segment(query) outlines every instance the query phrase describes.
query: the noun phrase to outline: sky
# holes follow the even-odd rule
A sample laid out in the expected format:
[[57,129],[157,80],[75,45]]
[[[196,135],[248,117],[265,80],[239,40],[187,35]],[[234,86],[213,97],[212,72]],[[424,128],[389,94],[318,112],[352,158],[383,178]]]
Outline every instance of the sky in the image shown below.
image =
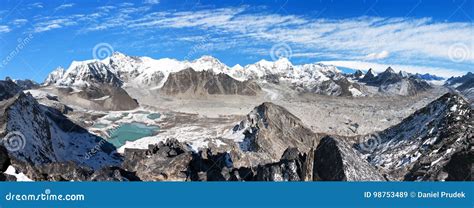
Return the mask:
[[390,66],[396,70],[402,70],[413,73],[429,73],[445,77],[458,76],[474,70],[474,0],[454,0],[438,1],[416,0],[324,0],[310,1],[270,0],[252,1],[158,0],[115,1],[111,0],[56,1],[52,0],[0,0],[0,77],[10,76],[15,79],[32,79],[41,83],[50,72],[59,66],[67,68],[73,60],[102,59],[116,51],[133,56],[146,56],[154,58],[172,58],[180,60],[193,60],[205,55],[214,56],[229,66],[251,64],[263,59],[272,61],[283,57],[295,64],[320,62],[345,68],[366,70],[370,67],[379,72]]

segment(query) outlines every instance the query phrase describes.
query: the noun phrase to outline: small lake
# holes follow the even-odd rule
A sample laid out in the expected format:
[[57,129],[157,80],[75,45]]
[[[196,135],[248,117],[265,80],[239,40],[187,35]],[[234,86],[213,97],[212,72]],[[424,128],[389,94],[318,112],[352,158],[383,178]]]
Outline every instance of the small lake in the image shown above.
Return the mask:
[[125,141],[134,141],[144,137],[151,136],[155,134],[159,131],[159,127],[157,126],[147,126],[146,124],[140,123],[124,123],[126,124],[122,124],[116,128],[108,131],[109,136],[111,137],[107,140],[118,148],[122,146],[127,142]]
[[147,118],[150,119],[155,120],[161,117],[161,114],[159,113],[151,113],[147,115]]

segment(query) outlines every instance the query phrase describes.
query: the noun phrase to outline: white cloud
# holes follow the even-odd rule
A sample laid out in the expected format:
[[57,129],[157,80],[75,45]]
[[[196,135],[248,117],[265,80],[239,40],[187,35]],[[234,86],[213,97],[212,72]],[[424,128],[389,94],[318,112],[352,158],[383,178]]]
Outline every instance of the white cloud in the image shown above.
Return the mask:
[[147,4],[159,4],[160,2],[160,0],[144,0],[144,3]]
[[398,70],[405,71],[411,73],[419,73],[421,74],[428,73],[440,76],[447,78],[453,76],[462,76],[467,72],[456,71],[458,70],[436,67],[432,67],[412,65],[388,64],[382,64],[370,62],[356,61],[322,61],[321,63],[328,65],[333,65],[338,67],[342,67],[361,70],[367,70],[371,68],[375,71],[379,73],[385,71],[389,66],[398,71]]
[[18,27],[23,25],[27,23],[29,21],[26,19],[16,19],[11,22],[16,26],[18,26]]
[[43,8],[43,4],[40,2],[35,2],[37,3],[33,3],[26,6],[31,9],[36,8]]
[[4,25],[0,25],[0,33],[7,33],[11,31],[11,30],[8,26]]
[[62,18],[46,20],[42,22],[35,24],[34,32],[37,33],[39,33],[49,31],[53,29],[63,28],[63,27],[75,25],[77,24],[76,19],[81,17],[83,16],[79,15],[77,16],[73,16],[66,18]]
[[387,58],[389,56],[389,52],[385,50],[378,53],[371,53],[366,56],[365,59],[370,60],[375,60]]
[[66,3],[68,4],[63,4],[55,8],[55,10],[60,10],[70,8],[74,6],[76,4],[72,3]]

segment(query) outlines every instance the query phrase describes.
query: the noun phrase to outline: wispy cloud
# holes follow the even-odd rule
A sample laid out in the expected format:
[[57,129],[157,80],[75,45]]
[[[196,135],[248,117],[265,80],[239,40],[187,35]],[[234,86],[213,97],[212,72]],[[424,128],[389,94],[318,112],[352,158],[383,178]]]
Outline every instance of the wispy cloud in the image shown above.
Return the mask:
[[34,8],[43,8],[44,7],[43,4],[44,3],[38,2],[34,3],[32,3],[27,5],[27,8],[33,9]]
[[371,53],[365,56],[365,59],[369,60],[373,60],[384,59],[388,57],[390,53],[388,51],[384,50],[379,53]]
[[55,8],[56,12],[58,10],[61,10],[73,7],[75,4],[73,3],[66,3],[68,4],[63,4]]
[[56,29],[69,26],[76,25],[77,23],[75,19],[71,17],[69,18],[63,18],[53,19],[42,22],[36,24],[34,30],[35,33],[39,33],[49,31],[53,29]]
[[144,0],[143,2],[146,4],[159,4],[160,2],[160,0]]
[[23,25],[27,23],[29,21],[26,19],[16,19],[12,21],[12,24],[18,27]]
[[11,31],[11,30],[8,26],[4,25],[0,25],[0,33],[7,33]]

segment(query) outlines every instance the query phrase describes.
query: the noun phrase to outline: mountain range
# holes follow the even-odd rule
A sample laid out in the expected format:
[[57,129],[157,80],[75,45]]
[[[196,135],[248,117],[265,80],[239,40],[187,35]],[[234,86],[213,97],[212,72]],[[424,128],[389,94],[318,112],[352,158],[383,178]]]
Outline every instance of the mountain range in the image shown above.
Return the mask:
[[[191,69],[204,75],[215,75],[221,78],[215,78],[199,76],[189,76],[192,80],[187,80],[193,83],[201,83],[201,86],[194,86],[193,92],[200,94],[204,93],[208,89],[200,89],[209,85],[220,82],[225,76],[219,74],[227,75],[229,84],[219,85],[221,88],[212,92],[206,92],[206,94],[228,94],[222,87],[228,89],[235,88],[236,85],[249,89],[244,93],[231,91],[238,94],[249,95],[254,95],[260,91],[255,85],[276,84],[283,85],[300,93],[313,93],[334,96],[370,96],[374,94],[405,95],[413,95],[425,91],[430,86],[422,76],[408,74],[403,72],[395,73],[393,69],[389,68],[372,80],[367,79],[374,74],[371,70],[364,76],[360,70],[356,75],[345,74],[333,66],[329,66],[318,63],[312,64],[294,65],[287,59],[283,58],[273,62],[263,60],[243,67],[239,65],[229,67],[212,56],[204,56],[193,61],[181,61],[165,58],[156,60],[148,57],[136,57],[128,56],[118,52],[114,52],[111,57],[101,60],[75,61],[66,69],[59,67],[48,75],[43,85],[72,86],[81,88],[93,85],[98,83],[110,85],[116,87],[128,87],[143,88],[151,90],[164,91],[164,95],[188,89],[192,86],[179,86],[187,89],[178,89],[176,78],[178,76],[183,77],[191,71],[183,72],[185,70]],[[255,82],[252,86],[247,86],[249,82]],[[376,87],[375,91],[367,88]],[[203,78],[207,80],[197,80]],[[171,80],[167,79],[171,76]]]
[[[427,82],[437,77],[397,72],[390,67],[377,75],[372,69],[346,74],[334,67],[317,63],[294,66],[287,58],[272,62],[263,60],[251,65],[229,67],[213,57],[205,56],[193,61],[184,61],[128,56],[117,52],[107,59],[74,62],[66,69],[60,67],[49,74],[44,83],[38,84],[31,81],[6,79],[0,82],[0,133],[3,138],[0,147],[0,180],[69,181],[452,181],[473,180],[473,155],[474,122],[472,106],[473,74],[448,79],[443,87]],[[368,122],[370,131],[354,131],[349,135],[342,135],[335,129],[367,127],[361,122]],[[334,124],[325,132],[317,131],[312,120]],[[361,116],[358,123],[352,121]],[[342,123],[339,117],[347,118]],[[341,116],[340,112],[350,112]]]

